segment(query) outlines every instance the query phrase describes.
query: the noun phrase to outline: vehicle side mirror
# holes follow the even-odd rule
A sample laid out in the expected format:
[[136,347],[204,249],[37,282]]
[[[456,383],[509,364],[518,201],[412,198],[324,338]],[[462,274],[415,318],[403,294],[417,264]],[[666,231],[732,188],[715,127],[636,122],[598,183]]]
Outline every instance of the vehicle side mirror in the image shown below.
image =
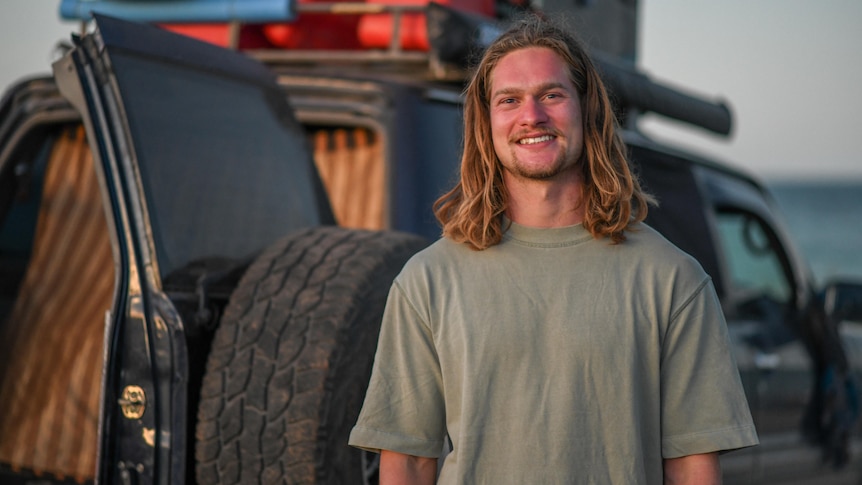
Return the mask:
[[826,314],[832,322],[839,323],[843,321],[851,321],[862,322],[862,283],[836,280],[828,283],[823,290],[823,297],[824,307]]

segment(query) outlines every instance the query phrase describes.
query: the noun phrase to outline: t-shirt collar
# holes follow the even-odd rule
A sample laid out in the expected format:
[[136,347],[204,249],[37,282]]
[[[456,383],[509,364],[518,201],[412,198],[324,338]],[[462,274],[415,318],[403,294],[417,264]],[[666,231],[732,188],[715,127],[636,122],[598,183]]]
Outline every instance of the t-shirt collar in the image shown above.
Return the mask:
[[502,221],[505,232],[503,236],[504,240],[510,240],[530,245],[547,246],[574,245],[592,239],[592,235],[580,223],[574,225],[551,228],[539,228],[526,226],[513,222],[504,216]]

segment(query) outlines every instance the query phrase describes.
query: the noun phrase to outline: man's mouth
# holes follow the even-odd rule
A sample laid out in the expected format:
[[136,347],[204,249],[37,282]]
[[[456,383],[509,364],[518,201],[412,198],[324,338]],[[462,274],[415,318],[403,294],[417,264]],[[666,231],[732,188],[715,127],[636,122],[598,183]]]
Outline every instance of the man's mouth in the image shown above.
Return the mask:
[[542,135],[542,136],[523,138],[520,139],[516,142],[521,145],[530,145],[544,142],[553,140],[555,137],[552,135]]

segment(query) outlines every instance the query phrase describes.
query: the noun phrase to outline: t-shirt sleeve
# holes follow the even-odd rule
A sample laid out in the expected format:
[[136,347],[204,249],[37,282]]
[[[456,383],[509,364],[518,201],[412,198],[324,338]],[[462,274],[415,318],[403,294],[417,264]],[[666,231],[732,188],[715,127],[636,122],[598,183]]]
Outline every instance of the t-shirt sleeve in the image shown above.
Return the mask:
[[696,290],[672,315],[662,346],[661,386],[662,390],[662,457],[667,458],[735,449],[756,445],[758,440],[732,351],[726,323],[711,281],[707,278]]
[[437,457],[441,452],[445,435],[445,416],[440,365],[431,332],[426,321],[405,296],[397,281],[391,289],[387,302],[370,382],[359,418],[349,437],[349,445],[376,452],[383,449],[416,456]]

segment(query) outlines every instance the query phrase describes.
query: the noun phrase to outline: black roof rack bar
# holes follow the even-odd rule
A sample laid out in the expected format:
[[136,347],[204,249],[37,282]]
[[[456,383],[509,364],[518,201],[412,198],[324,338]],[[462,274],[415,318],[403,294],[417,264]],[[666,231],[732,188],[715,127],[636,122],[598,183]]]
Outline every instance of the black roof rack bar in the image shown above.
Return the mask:
[[634,66],[623,64],[599,53],[592,52],[592,56],[608,87],[611,96],[619,107],[626,110],[634,109],[643,112],[650,112],[693,125],[724,136],[730,135],[732,127],[732,113],[727,103],[722,100],[709,100],[654,81]]

